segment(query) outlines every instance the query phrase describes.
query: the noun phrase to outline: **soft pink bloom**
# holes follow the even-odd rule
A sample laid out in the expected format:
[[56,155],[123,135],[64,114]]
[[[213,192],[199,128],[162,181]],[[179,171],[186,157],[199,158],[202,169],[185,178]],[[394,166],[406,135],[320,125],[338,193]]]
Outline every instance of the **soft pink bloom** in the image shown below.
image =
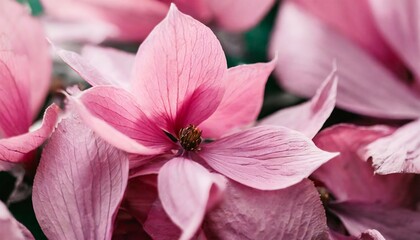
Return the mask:
[[0,239],[15,240],[31,240],[35,239],[32,235],[28,229],[27,229],[13,217],[6,207],[3,202],[0,201]]
[[[288,0],[283,5],[280,11],[271,44],[271,54],[277,53],[279,57],[276,72],[283,86],[298,95],[312,96],[320,82],[320,77],[328,72],[329,63],[335,59],[340,67],[337,106],[356,113],[368,116],[391,119],[412,120],[418,119],[420,115],[420,63],[419,31],[416,24],[419,20],[420,3],[415,0],[394,1],[390,0],[381,1],[377,0],[359,1],[345,0],[341,1],[329,0],[322,1],[302,0]],[[386,174],[400,172],[411,172],[420,173],[420,138],[416,137],[420,134],[419,120],[405,126],[387,138],[379,140],[368,147],[365,158],[371,157],[378,173]]]
[[0,1],[0,113],[0,169],[3,170],[9,168],[10,164],[28,160],[28,153],[40,146],[51,133],[55,124],[59,110],[57,106],[53,105],[46,110],[41,127],[34,131],[28,132],[31,125],[34,119],[37,115],[45,99],[49,87],[51,67],[47,43],[44,37],[41,25],[29,15],[25,8],[14,1],[8,0]]
[[330,151],[337,151],[341,154],[324,165],[313,173],[313,178],[323,183],[330,196],[325,205],[329,210],[340,218],[349,233],[353,236],[359,236],[368,229],[376,229],[387,239],[400,239],[403,235],[404,239],[418,239],[420,235],[418,225],[420,221],[420,213],[412,210],[416,206],[418,199],[415,175],[405,174],[375,175],[372,165],[359,157],[361,148],[377,139],[392,133],[393,129],[384,126],[360,127],[345,124],[332,127],[321,132],[314,138],[314,142],[322,149]]
[[[225,186],[225,176],[245,185],[262,190],[272,190],[286,188],[301,181],[336,154],[320,151],[304,134],[282,126],[265,125],[243,129],[253,124],[261,107],[264,85],[276,61],[264,64],[242,65],[228,70],[222,48],[211,30],[192,18],[181,13],[173,6],[164,21],[158,25],[140,47],[135,59],[129,55],[112,50],[89,49],[83,54],[91,57],[85,59],[74,53],[62,51],[61,56],[68,63],[86,80],[95,86],[70,98],[73,105],[87,124],[104,139],[117,147],[130,153],[155,156],[144,157],[144,164],[159,160],[158,192],[163,207],[173,222],[183,230],[181,238],[186,239],[194,235],[201,223],[207,208],[213,205],[218,199]],[[319,104],[308,104],[304,111],[331,111],[329,95],[334,94],[335,78],[331,77],[320,91]],[[103,58],[95,58],[94,51],[101,51]],[[311,127],[310,136],[315,131]],[[321,121],[320,117],[313,121]]]
[[176,4],[182,11],[207,24],[213,23],[229,31],[239,32],[247,30],[257,24],[269,10],[275,1],[273,0],[226,0],[222,1],[216,0],[196,0],[192,1],[178,0],[171,1],[169,0],[125,0],[121,1],[103,0],[87,1],[89,0],[42,0],[42,2],[47,14],[52,19],[47,26],[50,30],[52,39],[56,40],[76,40],[99,41],[109,38],[116,40],[135,41],[143,40],[151,31],[165,16],[169,8],[171,2]]

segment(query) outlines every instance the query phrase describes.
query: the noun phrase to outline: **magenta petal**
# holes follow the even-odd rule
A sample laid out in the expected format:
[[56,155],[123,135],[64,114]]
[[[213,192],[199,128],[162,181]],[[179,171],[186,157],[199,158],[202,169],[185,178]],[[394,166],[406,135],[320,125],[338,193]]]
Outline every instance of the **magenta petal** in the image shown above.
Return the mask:
[[140,108],[135,98],[128,92],[120,88],[109,86],[97,86],[83,92],[80,96],[70,97],[76,108],[84,121],[98,134],[107,141],[117,147],[131,153],[146,154],[154,154],[171,147],[172,143],[160,128],[146,116]]
[[19,162],[24,160],[24,156],[28,153],[40,146],[51,134],[56,124],[58,117],[60,111],[58,105],[53,104],[46,109],[41,127],[36,130],[35,131],[12,137],[0,139],[0,160],[11,162]]
[[337,106],[361,114],[376,117],[399,119],[416,118],[420,115],[420,98],[391,72],[378,61],[354,43],[315,18],[305,13],[303,9],[291,1],[287,1],[282,6],[271,42],[271,53],[279,55],[276,71],[284,87],[298,95],[307,96],[313,96],[325,75],[330,72],[330,67],[333,61],[337,62],[340,81],[337,90]]
[[209,239],[294,239],[298,240],[311,239],[326,239],[328,236],[328,231],[324,209],[319,198],[318,192],[309,180],[305,180],[300,183],[290,187],[281,190],[271,191],[261,191],[250,188],[234,182],[229,182],[223,200],[215,209],[208,213],[203,226],[204,231]]
[[171,220],[183,231],[180,239],[189,239],[194,236],[200,226],[206,212],[207,207],[214,205],[214,202],[224,189],[225,183],[225,179],[219,175],[211,173],[199,164],[189,159],[178,157],[171,160],[162,167],[158,176],[158,191],[163,207]]
[[259,125],[274,125],[283,126],[301,132],[312,139],[321,128],[332,112],[335,106],[337,86],[337,78],[335,70],[328,77],[318,89],[315,95],[311,100],[300,105],[281,110],[263,119],[259,123]]
[[0,239],[15,240],[33,240],[35,239],[29,231],[13,217],[6,207],[3,202],[0,201]]
[[198,125],[212,114],[218,106],[223,96],[222,80],[227,68],[225,56],[219,42],[211,30],[199,22],[190,17],[179,12],[176,7],[172,5],[167,16],[151,33],[141,45],[138,51],[132,78],[133,94],[138,97],[144,111],[155,116],[168,131],[174,133],[178,131],[180,127],[184,127],[190,124]]
[[331,206],[331,210],[340,218],[351,235],[355,236],[359,236],[369,229],[375,229],[381,233],[385,239],[420,239],[420,213],[400,208],[392,208],[375,204],[371,204],[351,203],[345,203],[335,204]]
[[113,228],[113,223],[127,184],[129,167],[128,158],[125,154],[106,143],[100,139],[76,117],[73,116],[62,120],[58,127],[44,149],[34,182],[33,193],[33,205],[38,220],[43,231],[49,239],[111,239]]
[[323,150],[340,152],[340,155],[323,165],[318,170],[314,172],[313,177],[324,184],[338,201],[358,201],[368,203],[378,203],[396,206],[404,204],[410,204],[411,197],[413,189],[411,184],[413,179],[413,175],[403,174],[395,174],[384,176],[374,174],[374,170],[370,163],[366,162],[357,155],[360,148],[379,138],[391,133],[390,129],[381,126],[367,127],[359,127],[352,125],[337,125],[320,132],[314,139],[315,144]]
[[262,190],[274,190],[288,187],[299,182],[303,179],[307,177],[320,166],[338,154],[325,152],[316,147],[314,143],[302,134],[293,130],[287,128],[275,126],[259,126],[227,136],[211,143],[202,146],[202,150],[198,153],[213,169],[226,176],[245,185]]
[[147,220],[144,225],[145,231],[153,238],[151,239],[168,240],[178,239],[181,235],[181,229],[174,224],[166,213],[160,201],[156,201],[153,205],[148,215]]
[[360,237],[360,240],[385,240],[381,233],[374,229],[369,229],[362,233]]
[[268,63],[261,63],[246,65],[242,65],[229,69],[225,75],[224,80],[224,85],[226,90],[222,101],[216,111],[205,121],[200,126],[205,137],[217,138],[237,128],[244,127],[251,124],[256,120],[262,106],[262,102],[264,97],[264,90],[268,78],[274,68],[276,59]]
[[377,173],[383,174],[398,173],[402,172],[411,173],[420,173],[420,141],[419,137],[420,131],[420,120],[416,120],[401,127],[391,135],[379,139],[368,145],[365,150],[364,157],[366,159],[371,158]]

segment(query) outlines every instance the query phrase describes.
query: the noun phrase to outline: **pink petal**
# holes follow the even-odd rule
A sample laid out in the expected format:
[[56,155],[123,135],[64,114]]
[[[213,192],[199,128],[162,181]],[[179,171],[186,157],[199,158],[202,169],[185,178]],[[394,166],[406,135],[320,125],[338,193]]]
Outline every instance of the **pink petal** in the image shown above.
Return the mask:
[[381,233],[374,229],[369,229],[362,233],[360,237],[360,240],[385,240]]
[[276,1],[272,0],[261,0],[257,1],[251,0],[226,0],[222,1],[216,0],[209,0],[209,4],[213,11],[215,16],[214,16],[216,21],[220,26],[229,31],[244,31],[249,29],[257,25],[268,12]]
[[312,183],[308,180],[305,180],[300,183],[282,190],[270,191],[261,191],[250,188],[234,182],[229,182],[222,202],[212,211],[207,216],[203,225],[204,231],[209,239],[304,239],[328,239],[328,229],[326,223],[325,211],[320,201],[318,193]]
[[273,126],[260,126],[230,135],[208,144],[202,146],[202,150],[198,154],[214,169],[220,173],[234,180],[243,184],[257,189],[266,190],[273,190],[285,188],[297,183],[308,176],[320,166],[338,154],[325,152],[317,148],[312,141],[300,133],[283,127]]
[[389,1],[378,1],[372,0],[367,2],[371,5],[374,18],[379,29],[390,45],[398,52],[400,56],[417,76],[420,77],[420,44],[419,46],[420,29],[416,23],[420,21],[418,13],[420,10],[420,2],[415,0]]
[[76,109],[79,113],[84,121],[88,125],[99,135],[105,140],[118,148],[131,153],[144,154],[146,155],[158,153],[172,147],[173,144],[160,128],[145,115],[138,105],[136,99],[128,92],[120,88],[109,86],[98,86],[87,90],[78,96],[70,97]]
[[53,104],[46,109],[41,127],[35,131],[26,133],[8,138],[4,138],[0,139],[0,160],[10,162],[18,162],[28,160],[24,158],[26,154],[39,147],[51,134],[56,124],[58,117],[60,111],[57,105]]
[[24,226],[14,219],[14,218],[8,210],[4,203],[0,201],[0,239],[15,240],[30,240],[35,239],[29,231]]
[[279,56],[276,72],[281,80],[284,87],[298,95],[307,96],[313,96],[324,77],[330,70],[331,65],[335,60],[338,65],[338,75],[340,79],[337,95],[337,106],[356,113],[377,117],[398,119],[417,118],[420,114],[420,98],[398,79],[379,62],[348,39],[333,30],[321,22],[304,12],[302,8],[287,0],[282,7],[271,43],[271,53]]
[[162,205],[169,217],[182,231],[180,239],[189,239],[194,236],[200,226],[207,208],[214,205],[215,201],[224,189],[225,182],[223,177],[219,175],[213,174],[197,163],[191,160],[184,158],[178,157],[172,159],[161,168],[158,177],[158,190]]
[[49,239],[111,239],[113,223],[127,184],[129,165],[127,155],[109,145],[99,138],[76,117],[72,116],[62,121],[44,149],[34,182],[33,195],[33,205],[38,220],[43,231]]
[[309,101],[302,104],[285,109],[279,111],[263,119],[259,123],[259,125],[273,125],[284,126],[294,130],[296,130],[304,134],[309,138],[313,138],[323,125],[330,115],[333,110],[335,105],[337,85],[337,79],[336,72],[332,72],[318,89],[314,97]]
[[400,208],[391,208],[375,204],[345,203],[334,204],[332,211],[337,214],[351,235],[355,236],[359,236],[369,229],[375,229],[381,233],[385,239],[420,239],[420,231],[419,227],[420,221],[420,213]]
[[246,65],[242,65],[228,69],[228,70],[224,78],[224,83],[226,91],[221,103],[215,112],[205,121],[199,126],[203,131],[203,135],[207,137],[217,138],[237,128],[244,127],[253,123],[256,119],[261,109],[264,96],[264,90],[268,78],[274,68],[276,59],[268,63],[262,63]]
[[410,173],[420,173],[420,141],[419,137],[420,131],[420,120],[416,120],[401,127],[391,135],[379,139],[375,141],[367,146],[363,155],[365,159],[371,158],[376,172],[382,174],[399,173],[403,172]]
[[146,239],[150,239],[149,235],[145,232],[142,226],[134,217],[130,215],[130,213],[125,210],[121,208],[120,209],[116,217],[116,219],[114,225],[114,229],[112,237],[113,240],[129,240]]
[[153,206],[149,213],[147,220],[144,226],[145,230],[153,239],[166,240],[178,239],[181,235],[181,229],[174,224],[166,213],[160,201],[156,201]]
[[381,126],[367,127],[359,127],[352,125],[337,125],[320,132],[314,139],[315,144],[320,148],[327,151],[331,151],[340,152],[340,155],[330,161],[319,168],[312,176],[326,185],[337,201],[356,201],[368,203],[375,203],[386,204],[396,206],[410,203],[413,189],[413,176],[406,174],[395,174],[386,176],[376,175],[372,166],[358,156],[358,150],[362,147],[377,139],[390,134],[390,129]]
[[169,3],[170,2],[174,3],[181,11],[188,15],[189,15],[203,23],[208,23],[211,19],[212,21],[213,14],[212,10],[209,6],[209,4],[213,1],[203,0],[188,1],[182,0],[163,0]]
[[132,93],[139,98],[145,112],[150,113],[171,133],[178,133],[178,129],[191,124],[198,125],[212,114],[216,109],[221,101],[223,92],[222,83],[222,78],[227,68],[224,54],[219,42],[211,30],[192,18],[179,12],[173,4],[167,17],[157,26],[139,48],[136,58],[134,74],[132,80]]
[[[26,84],[19,87],[27,88],[30,92],[23,93],[23,97],[29,102],[30,118],[36,117],[38,111],[44,102],[50,84],[51,64],[48,47],[40,22],[31,17],[27,9],[14,1],[7,1],[1,1],[0,6],[0,52],[5,53],[10,52],[25,59],[25,62],[20,61],[16,63],[18,69],[26,69],[27,75]],[[0,61],[2,61],[1,57],[0,55]]]

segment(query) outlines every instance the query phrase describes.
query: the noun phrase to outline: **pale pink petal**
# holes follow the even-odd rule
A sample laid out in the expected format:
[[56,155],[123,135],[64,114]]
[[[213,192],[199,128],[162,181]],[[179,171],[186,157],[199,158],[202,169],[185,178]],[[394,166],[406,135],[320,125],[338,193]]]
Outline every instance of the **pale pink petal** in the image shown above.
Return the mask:
[[224,189],[225,183],[225,179],[219,175],[211,173],[199,164],[189,159],[178,157],[171,160],[162,167],[158,176],[158,190],[162,205],[169,217],[182,231],[180,239],[190,239],[197,231],[204,217],[207,208],[214,205],[217,199],[221,194]]
[[242,131],[222,138],[209,144],[203,145],[201,151],[197,153],[214,169],[225,176],[243,184],[251,187],[263,190],[272,190],[285,188],[297,183],[308,176],[320,166],[338,154],[334,153],[325,152],[316,147],[314,143],[302,134],[293,130],[287,128],[275,126],[259,126]]
[[419,25],[417,24],[420,20],[419,14],[420,10],[420,2],[415,0],[405,0],[397,1],[387,0],[383,1],[379,0],[371,0],[367,2],[371,5],[374,18],[379,29],[390,45],[398,52],[400,56],[415,74],[418,77],[420,77],[420,29]]
[[331,64],[336,61],[338,68],[337,74],[340,80],[337,91],[337,106],[353,112],[370,116],[396,119],[417,118],[420,114],[420,98],[391,72],[384,67],[381,63],[372,57],[358,46],[312,16],[306,14],[302,8],[290,1],[286,1],[283,5],[279,15],[271,43],[271,54],[278,54],[278,62],[276,71],[283,86],[294,93],[304,96],[313,96],[325,75],[330,72]]
[[74,97],[70,97],[74,105],[84,121],[98,134],[113,145],[128,152],[147,155],[161,152],[172,147],[173,143],[155,123],[148,119],[136,102],[136,99],[128,92],[120,88],[109,86],[99,86],[88,89],[79,95]]
[[44,149],[34,182],[33,193],[33,205],[39,223],[44,232],[49,239],[111,239],[114,221],[127,184],[129,167],[128,158],[125,154],[106,143],[95,135],[78,117],[70,116],[61,122]]
[[420,239],[420,213],[400,208],[392,208],[375,204],[347,203],[342,203],[338,204],[334,204],[331,208],[334,213],[337,214],[340,219],[344,224],[350,234],[354,236],[359,236],[369,229],[375,229],[380,232],[384,239]]
[[34,131],[11,137],[5,138],[0,139],[0,160],[11,162],[18,162],[28,160],[24,158],[26,154],[34,150],[40,146],[50,136],[53,131],[57,121],[58,117],[60,111],[58,105],[53,104],[46,109],[41,127]]
[[404,172],[407,173],[420,173],[420,140],[419,136],[420,132],[420,120],[416,120],[401,127],[391,135],[379,139],[368,145],[363,154],[365,159],[371,158],[377,173],[383,174],[398,173]]
[[173,3],[183,12],[188,15],[189,15],[203,23],[207,23],[212,19],[213,15],[212,9],[208,6],[210,5],[212,1],[206,0],[196,0],[192,1],[178,0],[164,0],[164,1]]
[[263,119],[259,123],[259,125],[273,125],[284,126],[294,130],[297,130],[312,139],[321,128],[332,112],[335,106],[337,86],[337,80],[336,72],[332,72],[318,89],[314,97],[309,101],[296,106],[280,110],[277,112]]
[[146,221],[144,225],[145,231],[153,238],[151,239],[168,240],[179,239],[182,232],[180,228],[173,223],[163,208],[161,201],[156,201],[153,205],[150,211]]
[[230,31],[234,31],[238,32],[247,30],[257,25],[268,12],[276,1],[272,0],[261,0],[257,1],[253,0],[226,0],[222,1],[216,0],[211,0],[207,2],[213,11],[216,23],[226,30]]
[[167,17],[158,25],[141,45],[137,54],[132,81],[132,93],[139,99],[144,111],[153,115],[166,130],[174,134],[181,128],[191,124],[198,125],[212,114],[218,106],[222,98],[223,93],[222,80],[227,68],[224,54],[220,44],[210,29],[192,18],[179,12],[173,4]]
[[360,127],[352,125],[337,125],[320,132],[314,139],[315,144],[320,148],[327,151],[331,151],[340,152],[340,155],[323,165],[318,170],[314,172],[313,177],[323,183],[338,201],[358,201],[368,203],[378,203],[396,206],[411,203],[411,198],[414,185],[412,180],[414,176],[406,174],[396,174],[384,176],[374,174],[374,170],[370,163],[366,162],[358,156],[358,150],[362,147],[377,139],[387,135],[391,133],[391,129],[382,126],[366,127]]
[[327,239],[328,235],[328,229],[326,223],[325,211],[322,205],[317,191],[313,184],[309,180],[305,180],[300,183],[282,190],[270,191],[262,191],[253,189],[234,182],[229,182],[222,202],[212,211],[207,216],[204,222],[203,227],[204,231],[209,239],[293,239],[297,240],[312,239]]
[[19,61],[17,68],[24,69],[29,78],[24,80],[28,83],[24,87],[29,89],[31,92],[24,95],[29,104],[30,116],[32,118],[36,116],[46,97],[50,82],[51,66],[51,60],[49,54],[48,45],[43,32],[40,22],[31,17],[27,8],[13,1],[8,0],[0,2],[0,52],[4,53],[9,51],[21,57],[26,57],[26,65]]
[[228,69],[228,70],[224,78],[224,85],[226,90],[222,101],[216,111],[205,121],[200,125],[200,129],[202,129],[205,137],[217,138],[235,129],[242,128],[253,123],[256,120],[262,106],[262,102],[264,97],[264,90],[268,78],[274,68],[276,59],[268,63],[261,63],[246,65],[242,65]]
[[29,231],[13,217],[6,207],[3,202],[0,201],[0,239],[15,240],[33,240],[35,239]]

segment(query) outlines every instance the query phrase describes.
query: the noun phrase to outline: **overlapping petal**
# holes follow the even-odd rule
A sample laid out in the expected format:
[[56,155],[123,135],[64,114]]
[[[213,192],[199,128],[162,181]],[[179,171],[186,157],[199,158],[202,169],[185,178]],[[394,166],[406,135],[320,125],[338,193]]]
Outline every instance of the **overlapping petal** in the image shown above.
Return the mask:
[[35,239],[29,231],[13,217],[6,207],[3,202],[0,201],[0,238],[2,239],[15,240],[33,240]]
[[206,145],[202,145],[202,150],[198,153],[213,169],[234,180],[248,186],[263,190],[272,190],[285,188],[297,183],[308,176],[320,166],[338,154],[323,151],[317,148],[312,141],[303,135],[303,134],[287,128],[275,126],[259,126],[242,131],[222,138]]
[[158,190],[162,205],[169,217],[182,231],[180,239],[190,239],[197,231],[203,219],[207,208],[213,206],[223,190],[225,186],[225,179],[220,175],[211,173],[199,164],[189,159],[178,157],[172,159],[161,168],[158,177]]
[[223,97],[222,79],[227,69],[225,56],[219,42],[210,29],[192,18],[181,13],[173,4],[167,16],[151,33],[140,47],[136,57],[134,74],[131,79],[133,88],[131,92],[137,96],[143,108],[146,112],[151,114],[166,130],[174,134],[181,128],[191,124],[198,125],[207,118],[215,111]]
[[113,227],[113,223],[127,184],[129,164],[126,154],[109,145],[99,138],[76,117],[70,116],[62,121],[44,149],[34,182],[33,195],[33,203],[35,212],[42,229],[49,239],[111,239]]
[[313,98],[309,101],[302,104],[281,110],[263,119],[259,123],[259,125],[274,125],[287,127],[291,129],[296,130],[304,134],[312,139],[321,128],[332,112],[335,106],[337,86],[338,79],[334,70],[327,78],[319,88]]

